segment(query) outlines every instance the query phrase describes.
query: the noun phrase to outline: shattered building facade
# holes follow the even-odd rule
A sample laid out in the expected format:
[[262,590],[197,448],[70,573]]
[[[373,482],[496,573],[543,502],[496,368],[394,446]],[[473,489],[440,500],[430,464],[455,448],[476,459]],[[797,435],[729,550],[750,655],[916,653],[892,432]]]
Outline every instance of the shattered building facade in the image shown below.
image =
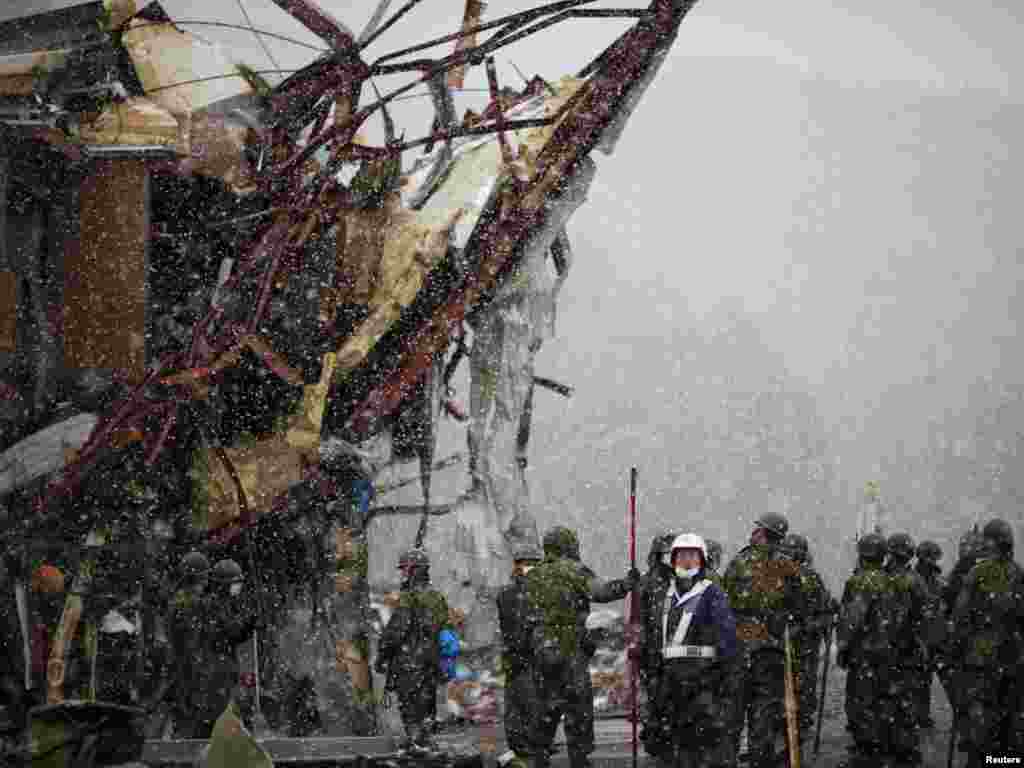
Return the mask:
[[[418,545],[434,555],[433,580],[449,597],[470,648],[494,642],[493,594],[508,578],[510,545],[537,534],[526,485],[532,400],[538,386],[569,394],[569,388],[534,375],[536,353],[554,333],[557,295],[573,264],[566,224],[585,199],[596,170],[591,151],[611,152],[640,97],[655,76],[692,1],[658,0],[640,9],[590,8],[594,0],[565,0],[485,23],[482,3],[469,0],[461,32],[370,61],[364,51],[409,9],[404,6],[387,19],[387,0],[358,37],[310,0],[273,1],[323,40],[330,50],[275,86],[175,21],[158,1],[69,2],[58,9],[0,22],[0,501],[9,588],[17,590],[27,683],[49,704],[105,695],[93,669],[107,627],[130,636],[133,687],[126,701],[143,703],[160,688],[148,660],[165,639],[161,616],[177,561],[192,548],[237,560],[270,597],[262,607],[275,630],[262,631],[245,662],[261,683],[272,726],[288,735],[374,733],[377,727],[370,660],[374,638],[367,557]],[[630,22],[618,40],[586,67],[551,83],[537,76],[520,91],[498,85],[492,52],[544,28],[590,16]],[[468,490],[452,504],[431,499],[431,472],[453,460],[434,456],[438,423],[448,417],[466,425]],[[408,85],[381,95],[374,84],[388,75],[413,72],[432,97],[435,122],[420,140],[399,135],[387,107]],[[451,91],[472,65],[487,68],[490,102],[481,114],[456,115]],[[418,463],[422,504],[390,506],[379,502],[410,462]],[[414,541],[372,541],[374,522],[395,514],[414,514],[421,522]],[[305,688],[318,705],[314,723],[284,717],[285,701]],[[379,147],[364,139],[363,124],[380,116],[387,138]],[[471,373],[463,402],[450,386],[463,360]],[[45,564],[62,574],[60,586],[35,578]],[[451,52],[437,58],[414,58],[439,44]],[[170,733],[152,725],[151,739]]]

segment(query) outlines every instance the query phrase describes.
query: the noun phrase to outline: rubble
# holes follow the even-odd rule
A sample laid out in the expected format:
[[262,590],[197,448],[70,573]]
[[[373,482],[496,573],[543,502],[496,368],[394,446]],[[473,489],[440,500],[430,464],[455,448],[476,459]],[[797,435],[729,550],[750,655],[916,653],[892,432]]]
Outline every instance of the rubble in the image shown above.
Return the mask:
[[[409,57],[439,41],[366,60],[365,52],[412,4],[385,20],[386,1],[359,38],[310,0],[273,0],[332,49],[274,86],[225,48],[207,42],[154,3],[118,1],[68,4],[72,10],[34,19],[33,50],[0,51],[0,123],[10,146],[0,170],[0,242],[16,231],[28,256],[17,263],[0,247],[0,291],[22,279],[32,294],[14,290],[16,307],[0,311],[0,372],[17,374],[19,399],[0,433],[0,489],[21,523],[37,531],[65,527],[60,564],[75,563],[87,535],[110,534],[112,548],[150,542],[145,568],[167,568],[186,546],[236,558],[272,597],[274,628],[260,639],[261,666],[280,671],[266,680],[270,697],[314,710],[305,724],[271,723],[280,730],[371,733],[375,727],[370,596],[375,560],[409,544],[396,525],[404,514],[420,518],[415,540],[435,556],[436,579],[464,620],[468,648],[488,649],[494,640],[493,591],[507,580],[509,542],[537,534],[526,483],[534,385],[569,394],[572,389],[535,375],[536,351],[554,334],[557,296],[573,262],[566,224],[586,197],[597,168],[589,154],[596,148],[611,151],[624,122],[671,46],[690,0],[653,0],[649,8],[615,14],[636,21],[593,65],[552,83],[535,77],[521,93],[499,84],[493,52],[543,27],[589,15],[575,3],[545,6],[483,23],[484,3],[470,0],[450,55],[428,60]],[[430,497],[437,426],[444,412],[466,417],[470,488],[462,497],[438,504]],[[430,94],[437,114],[429,135],[410,140],[396,130],[387,106],[413,85],[370,97],[368,84],[409,71]],[[459,710],[485,722],[494,717],[498,675],[484,671],[461,688]],[[451,91],[471,66],[487,67],[490,103],[457,120]],[[420,499],[373,507],[373,487],[398,490],[402,465],[419,460]],[[141,626],[140,644],[157,642],[152,617],[134,621],[122,610],[109,627]],[[465,413],[451,387],[452,375],[466,359],[471,381]],[[366,121],[380,113],[387,139],[378,147],[361,135]],[[13,39],[9,50],[27,45],[17,27],[0,25]],[[44,216],[63,223],[55,234],[43,227]],[[156,528],[174,533],[158,545]],[[427,148],[409,165],[409,149]],[[483,28],[500,30],[481,43]]]

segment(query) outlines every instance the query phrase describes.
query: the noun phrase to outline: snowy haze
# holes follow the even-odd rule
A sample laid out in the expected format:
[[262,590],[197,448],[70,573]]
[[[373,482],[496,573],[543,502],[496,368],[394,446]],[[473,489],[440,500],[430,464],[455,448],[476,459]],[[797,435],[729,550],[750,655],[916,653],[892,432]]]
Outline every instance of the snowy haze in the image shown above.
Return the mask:
[[[684,19],[678,41],[612,157],[596,156],[599,172],[588,202],[570,224],[576,262],[560,301],[559,338],[542,349],[537,371],[577,387],[571,402],[538,390],[531,456],[531,491],[541,527],[557,521],[580,525],[584,557],[607,576],[625,568],[625,481],[630,464],[641,468],[641,553],[660,526],[689,527],[722,540],[728,557],[744,543],[757,513],[783,510],[809,539],[833,589],[848,565],[862,490],[867,480],[878,480],[892,526],[939,540],[949,568],[957,536],[976,519],[997,512],[1021,528],[1020,493],[1024,382],[1018,361],[1022,225],[1018,205],[1022,174],[1021,11],[1016,3],[891,0],[796,0],[782,4],[750,0],[704,0]],[[521,86],[512,64],[553,79],[576,71],[620,33],[624,22],[581,19],[496,54],[501,82]],[[243,7],[256,27],[317,42],[266,0],[162,0],[173,17],[246,23]],[[367,60],[422,38],[454,31],[462,18],[461,0],[428,0],[366,51]],[[280,41],[267,41],[268,55],[247,32],[203,28],[202,36],[227,41],[238,58],[257,68],[298,67],[316,54]],[[430,126],[425,99],[403,100],[396,116],[412,139]],[[321,1],[358,35],[375,4]],[[491,0],[485,20],[524,8],[532,3]],[[449,421],[440,454],[461,448],[462,435]],[[454,494],[466,486],[459,469],[438,478]],[[480,107],[483,95],[471,91],[458,95],[458,108]],[[484,89],[484,74],[475,69],[465,86]],[[382,90],[406,82],[398,77],[379,81]]]

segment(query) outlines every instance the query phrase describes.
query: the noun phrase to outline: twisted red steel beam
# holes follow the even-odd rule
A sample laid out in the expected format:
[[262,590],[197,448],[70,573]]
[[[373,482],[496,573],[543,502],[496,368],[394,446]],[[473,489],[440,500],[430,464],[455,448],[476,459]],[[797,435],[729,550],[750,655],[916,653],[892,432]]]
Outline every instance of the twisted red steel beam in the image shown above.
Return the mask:
[[[654,0],[645,15],[596,61],[595,73],[555,117],[536,121],[500,121],[497,127],[472,127],[438,131],[426,140],[393,144],[385,148],[359,148],[350,143],[364,119],[411,86],[404,86],[320,133],[314,141],[265,173],[272,179],[283,170],[296,171],[317,147],[335,144],[334,157],[391,155],[426,141],[545,124],[561,118],[553,137],[539,157],[534,178],[510,192],[493,211],[481,218],[470,244],[482,253],[477,272],[464,280],[432,313],[402,338],[396,353],[389,353],[375,373],[376,385],[363,397],[347,407],[346,424],[359,435],[370,435],[378,418],[391,416],[430,366],[435,355],[444,351],[468,311],[480,311],[502,279],[519,260],[524,242],[546,220],[545,200],[590,152],[634,84],[638,82],[659,51],[672,44],[677,27],[696,0]],[[75,460],[49,484],[37,501],[40,514],[60,496],[73,492],[117,429],[158,416],[156,439],[146,443],[146,462],[155,462],[177,420],[177,404],[193,395],[186,386],[171,387],[172,394],[153,401],[146,392],[165,372],[208,365],[240,341],[239,334],[256,327],[266,310],[268,290],[279,270],[301,270],[301,245],[314,231],[323,229],[343,204],[326,205],[320,198],[329,174],[321,174],[303,190],[297,176],[277,189],[273,202],[284,209],[256,235],[224,288],[228,291],[265,263],[258,291],[259,299],[247,324],[230,323],[207,336],[224,309],[215,306],[194,327],[192,343],[186,352],[172,353],[151,368],[143,382],[99,423]],[[297,83],[319,98],[358,90],[370,71],[357,57],[351,34],[310,0],[273,0],[277,4],[340,51],[334,61],[314,63],[321,76]],[[432,66],[424,79],[478,57],[487,45],[467,49]],[[573,9],[589,0],[568,0],[545,7],[544,11]]]
[[678,26],[697,0],[652,0],[649,14],[630,29],[577,93],[577,97],[538,158],[536,173],[514,200],[494,202],[501,210],[480,221],[466,250],[475,243],[484,253],[478,271],[463,282],[416,330],[404,337],[396,364],[378,373],[379,384],[356,406],[347,419],[348,428],[357,436],[369,436],[381,419],[392,415],[430,367],[435,356],[446,348],[451,334],[459,327],[468,309],[493,293],[499,281],[521,258],[521,249],[531,232],[537,231],[548,217],[543,201],[591,151],[633,87],[637,85],[661,49],[672,44]]

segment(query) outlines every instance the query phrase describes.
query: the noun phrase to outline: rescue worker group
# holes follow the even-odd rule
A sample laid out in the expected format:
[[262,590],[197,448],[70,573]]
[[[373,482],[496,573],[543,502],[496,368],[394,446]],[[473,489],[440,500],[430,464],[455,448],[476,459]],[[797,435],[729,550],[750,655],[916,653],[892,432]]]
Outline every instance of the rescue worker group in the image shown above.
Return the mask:
[[[561,525],[548,530],[540,543],[523,542],[514,547],[512,580],[497,596],[505,679],[504,730],[508,747],[498,762],[510,768],[549,766],[557,727],[563,720],[570,767],[587,768],[595,748],[593,692],[589,666],[597,647],[586,627],[591,604],[614,602],[634,591],[633,638],[626,648],[644,694],[639,739],[651,763],[661,768],[773,767],[797,765],[820,730],[830,658],[846,671],[845,706],[850,768],[922,765],[921,740],[934,733],[931,712],[932,678],[936,675],[953,708],[956,743],[971,768],[1024,753],[1024,678],[1021,642],[1024,613],[1024,576],[1013,558],[1013,532],[1007,522],[996,518],[962,536],[957,562],[948,577],[941,575],[941,547],[928,540],[916,546],[908,533],[862,535],[857,544],[858,561],[838,601],[830,595],[802,535],[791,532],[784,516],[768,513],[755,521],[748,545],[721,571],[722,546],[693,532],[666,532],[652,540],[645,574],[634,568],[623,578],[605,582],[581,562],[577,534]],[[445,596],[431,587],[427,553],[414,549],[399,558],[403,581],[399,604],[384,628],[375,665],[397,697],[410,749],[433,750],[431,725],[447,611]]]

